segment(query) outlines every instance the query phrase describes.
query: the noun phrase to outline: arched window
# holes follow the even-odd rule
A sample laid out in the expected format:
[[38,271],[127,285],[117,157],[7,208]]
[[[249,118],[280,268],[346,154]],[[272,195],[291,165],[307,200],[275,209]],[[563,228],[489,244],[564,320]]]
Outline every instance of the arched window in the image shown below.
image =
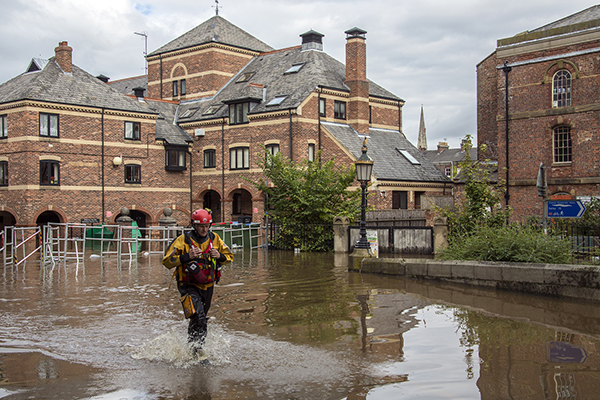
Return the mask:
[[553,78],[553,107],[565,107],[571,105],[571,75],[569,71],[564,69],[556,72]]
[[572,145],[570,132],[570,128],[566,126],[560,126],[553,129],[553,139],[554,163],[568,163],[572,162]]

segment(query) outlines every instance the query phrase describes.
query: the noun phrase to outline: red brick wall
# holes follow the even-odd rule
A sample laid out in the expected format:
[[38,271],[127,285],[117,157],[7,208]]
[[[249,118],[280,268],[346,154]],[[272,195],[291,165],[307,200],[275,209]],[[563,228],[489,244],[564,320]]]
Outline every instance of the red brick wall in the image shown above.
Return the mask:
[[[477,69],[478,89],[478,145],[492,143],[499,162],[500,178],[506,178],[506,148],[504,96],[505,72],[495,67],[507,61],[511,64],[520,63],[513,66],[509,74],[509,179],[510,206],[514,208],[513,220],[520,221],[531,215],[541,217],[541,199],[537,197],[536,180],[539,166],[542,161],[547,167],[547,176],[549,183],[549,194],[564,192],[570,193],[574,198],[578,196],[599,195],[598,188],[600,181],[600,138],[598,134],[600,127],[600,69],[597,52],[586,54],[571,54],[575,52],[598,47],[600,38],[596,41],[499,59],[496,52],[479,64]],[[552,77],[560,69],[566,69],[571,73],[572,103],[570,107],[552,108]],[[570,126],[573,162],[568,164],[555,164],[553,156],[553,129],[558,126]],[[547,57],[564,54],[551,60]],[[522,63],[536,58],[536,62]]]
[[[229,50],[224,53],[222,48],[212,47],[201,51],[189,52],[163,56],[162,61],[162,99],[173,99],[173,80],[186,79],[186,95],[176,97],[182,99],[194,97],[200,93],[214,93],[222,87],[242,68],[250,61],[251,56],[244,53],[235,53],[235,49]],[[161,98],[160,94],[161,64],[159,58],[153,58],[148,64],[148,97],[155,98]],[[178,66],[176,64],[184,64],[185,68]],[[183,73],[187,69],[187,74]],[[209,72],[218,71],[219,73]]]

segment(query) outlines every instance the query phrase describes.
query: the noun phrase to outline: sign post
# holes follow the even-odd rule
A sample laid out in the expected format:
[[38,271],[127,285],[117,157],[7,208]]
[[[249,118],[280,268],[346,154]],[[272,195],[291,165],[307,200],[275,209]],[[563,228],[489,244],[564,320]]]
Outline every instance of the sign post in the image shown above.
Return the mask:
[[584,213],[586,209],[583,203],[579,200],[547,200],[546,214],[548,218],[580,218]]

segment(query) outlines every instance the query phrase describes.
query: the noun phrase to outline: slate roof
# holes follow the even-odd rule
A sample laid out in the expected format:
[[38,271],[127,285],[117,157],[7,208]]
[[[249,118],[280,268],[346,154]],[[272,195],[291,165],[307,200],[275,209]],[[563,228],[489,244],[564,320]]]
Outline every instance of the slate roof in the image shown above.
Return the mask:
[[156,140],[163,140],[166,144],[178,146],[187,146],[188,144],[193,142],[193,138],[189,136],[187,132],[174,123],[175,116],[177,112],[178,104],[168,101],[153,100],[145,99],[145,101],[151,109],[159,113],[159,117],[156,122]]
[[[324,52],[317,50],[302,50],[301,45],[281,50],[259,55],[252,60],[235,76],[212,98],[182,103],[182,108],[179,115],[184,115],[186,110],[193,108],[198,108],[195,112],[185,118],[181,118],[177,121],[181,123],[224,117],[228,116],[228,107],[221,107],[217,113],[210,115],[202,115],[211,105],[224,104],[228,102],[250,98],[260,101],[247,115],[297,108],[318,86],[349,92],[349,88],[344,84],[345,78],[345,65]],[[403,101],[402,99],[373,82],[369,81],[369,95],[396,101]],[[272,106],[266,105],[275,98],[283,95],[287,96],[280,104]],[[286,74],[285,72],[294,64],[304,64],[298,72]],[[254,73],[248,82],[237,82],[244,73]],[[266,87],[266,95],[263,102],[263,91],[262,87]]]
[[[435,164],[453,164],[455,165],[463,161],[466,155],[465,151],[459,148],[452,149],[448,148],[438,153],[438,150],[427,150],[422,152],[426,158],[430,161]],[[472,160],[477,160],[477,153],[476,149],[470,149],[470,156]]]
[[114,89],[124,94],[129,95],[134,95],[133,88],[141,87],[147,90],[145,93],[147,96],[147,92],[148,84],[147,75],[140,76],[123,79],[113,81],[109,81],[108,84]]
[[[382,181],[442,182],[452,182],[422,154],[399,131],[370,128],[367,138],[367,155],[374,160],[373,174],[377,180]],[[359,135],[350,125],[324,122],[321,125],[334,136],[357,159],[361,156],[364,135]],[[420,163],[414,164],[397,150],[405,150]]]
[[149,54],[148,56],[152,56],[199,45],[212,42],[230,45],[236,47],[261,52],[273,51],[273,48],[219,16],[215,16]]
[[147,77],[143,76],[114,82],[107,84],[74,65],[72,74],[65,74],[52,57],[48,60],[33,59],[27,68],[35,71],[22,74],[0,85],[0,104],[24,100],[31,100],[62,104],[103,108],[114,110],[137,112],[148,114],[159,114],[156,124],[156,140],[163,140],[166,144],[186,146],[192,139],[183,129],[173,123],[178,105],[172,102],[146,100],[145,102],[126,96],[133,93],[132,89],[138,86],[147,85]]
[[104,108],[109,109],[145,113],[154,113],[144,104],[117,91],[97,78],[74,65],[72,74],[65,74],[52,57],[48,61],[42,70],[22,74],[0,85],[0,104],[24,100],[31,100],[63,104]]
[[600,19],[600,5],[596,5],[561,19],[533,30],[529,31],[530,33],[537,32],[545,31],[553,29],[577,24],[591,21]]

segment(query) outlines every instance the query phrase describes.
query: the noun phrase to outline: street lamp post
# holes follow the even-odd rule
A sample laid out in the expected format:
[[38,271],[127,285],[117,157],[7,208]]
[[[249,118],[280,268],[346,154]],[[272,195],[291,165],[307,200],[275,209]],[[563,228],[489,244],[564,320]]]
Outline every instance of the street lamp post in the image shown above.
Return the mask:
[[362,155],[355,163],[357,179],[360,183],[362,192],[361,210],[360,233],[360,237],[355,246],[356,249],[369,249],[370,247],[366,235],[366,188],[370,180],[373,167],[373,160],[370,159],[367,154],[367,140],[365,137],[362,148]]

